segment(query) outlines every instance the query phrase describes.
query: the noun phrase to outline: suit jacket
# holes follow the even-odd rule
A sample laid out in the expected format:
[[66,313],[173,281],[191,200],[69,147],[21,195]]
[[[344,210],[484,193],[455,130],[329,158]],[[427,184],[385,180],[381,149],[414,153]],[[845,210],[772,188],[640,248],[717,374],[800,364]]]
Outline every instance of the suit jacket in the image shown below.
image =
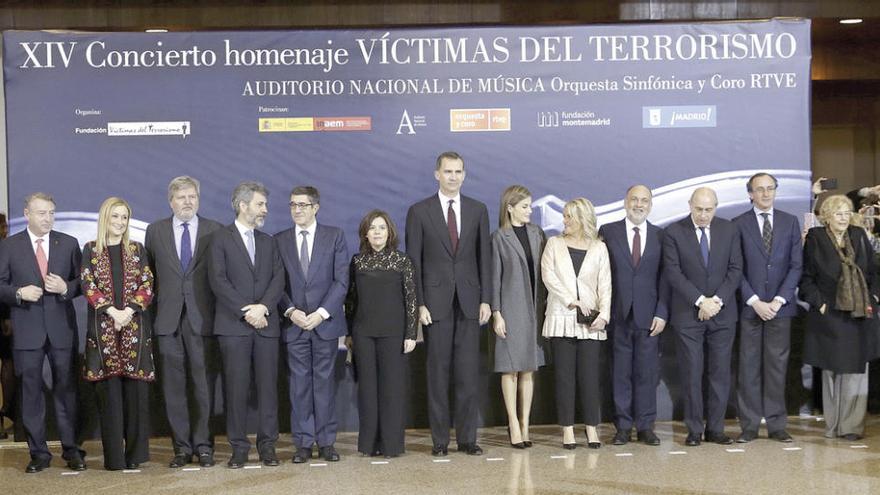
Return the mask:
[[489,304],[491,299],[491,254],[488,213],[485,204],[461,194],[461,225],[457,250],[453,252],[446,221],[445,209],[441,205],[436,193],[429,197],[412,205],[408,210],[406,222],[406,249],[414,264],[418,304],[426,306],[435,320],[449,318],[452,312],[454,298],[457,294],[462,313],[468,318],[477,319],[479,315],[479,304],[484,303]]
[[528,223],[526,227],[532,259],[532,266],[535,276],[535,290],[532,290],[526,255],[518,238],[512,228],[500,228],[492,234],[492,289],[491,310],[500,311],[508,328],[518,331],[531,332],[537,337],[538,329],[542,328],[546,306],[547,293],[541,275],[541,259],[547,236],[540,227]]
[[222,226],[217,222],[199,216],[197,236],[192,259],[186,271],[182,270],[174,238],[172,216],[153,223],[146,228],[145,246],[150,256],[154,277],[154,289],[157,299],[151,311],[155,316],[153,328],[155,335],[169,335],[174,333],[178,327],[185,303],[187,319],[195,333],[206,336],[212,334],[215,301],[209,285],[208,276],[208,259],[211,234]]
[[800,226],[797,217],[774,208],[773,221],[773,233],[770,253],[765,250],[757,218],[752,208],[732,220],[741,233],[743,261],[743,275],[740,287],[742,309],[741,318],[757,319],[757,315],[752,307],[744,303],[755,294],[762,301],[769,301],[778,296],[784,298],[786,302],[777,313],[777,317],[794,317],[797,313],[796,292],[802,271],[802,250]]
[[654,316],[668,321],[668,309],[669,287],[662,273],[662,251],[664,231],[651,223],[646,222],[646,232],[639,234],[646,235],[644,251],[637,267],[633,267],[625,219],[602,226],[599,231],[600,236],[604,238],[611,262],[613,294],[611,316],[613,324],[624,324],[631,310],[636,324],[639,328],[650,329]]
[[[331,317],[318,325],[314,330],[321,339],[326,340],[336,339],[347,334],[347,324],[343,307],[349,284],[349,264],[350,260],[343,231],[336,227],[328,226],[317,223],[310,259],[308,275],[302,272],[296,240],[296,226],[275,235],[286,272],[285,287],[279,303],[279,309],[282,314],[291,307],[301,310],[309,314],[323,307]],[[303,331],[301,327],[293,324],[289,319],[284,319],[284,342],[291,342],[297,339]]]
[[710,251],[708,268],[704,267],[698,239],[691,216],[688,216],[668,226],[665,233],[663,250],[664,260],[664,273],[672,289],[670,300],[671,323],[677,327],[697,326],[701,324],[698,318],[698,307],[694,304],[700,296],[712,297],[716,295],[723,300],[723,308],[711,321],[724,325],[733,325],[737,320],[738,315],[735,294],[741,281],[742,273],[742,259],[740,234],[738,228],[730,221],[716,217],[710,223]]
[[81,294],[80,279],[80,267],[82,256],[78,242],[74,237],[52,230],[48,235],[49,250],[48,271],[58,275],[67,282],[67,293],[63,296],[46,292],[37,302],[17,301],[15,294],[18,288],[29,285],[44,286],[29,235],[26,229],[0,242],[0,301],[10,307],[10,319],[14,329],[13,348],[19,350],[41,349],[47,337],[54,348],[70,348],[78,345],[76,316],[72,300]]
[[[256,331],[259,335],[267,337],[279,337],[280,333],[277,305],[284,288],[284,269],[274,237],[258,230],[254,230],[255,254],[255,265],[250,262],[247,249],[234,222],[213,232],[210,247],[209,284],[216,298],[214,325],[214,334],[220,336],[248,336]],[[241,308],[247,305],[257,303],[265,305],[269,311],[267,327],[257,330],[245,321]]]

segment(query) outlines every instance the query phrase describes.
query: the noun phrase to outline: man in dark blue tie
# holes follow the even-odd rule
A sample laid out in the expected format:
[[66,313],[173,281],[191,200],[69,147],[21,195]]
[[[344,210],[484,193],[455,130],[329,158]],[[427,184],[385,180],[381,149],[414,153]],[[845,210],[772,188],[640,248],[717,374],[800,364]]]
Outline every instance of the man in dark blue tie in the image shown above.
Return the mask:
[[[731,356],[737,318],[735,294],[742,276],[742,257],[739,231],[732,222],[715,217],[718,200],[715,192],[709,188],[701,187],[694,191],[689,201],[690,215],[667,227],[664,242],[664,274],[672,289],[670,301],[670,320],[675,329],[677,353],[684,391],[684,419],[689,431],[685,444],[689,446],[699,446],[705,432],[705,441],[728,445],[733,442],[724,432],[724,420],[729,393],[731,374]],[[704,426],[703,386],[704,372],[708,379],[707,402],[705,410],[706,421]]]

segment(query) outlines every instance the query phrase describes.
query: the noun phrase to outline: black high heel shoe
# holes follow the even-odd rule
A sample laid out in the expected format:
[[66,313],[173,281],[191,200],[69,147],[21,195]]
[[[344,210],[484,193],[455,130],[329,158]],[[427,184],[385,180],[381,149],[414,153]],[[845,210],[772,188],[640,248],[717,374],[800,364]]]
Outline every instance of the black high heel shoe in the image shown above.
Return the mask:
[[513,443],[512,440],[512,435],[510,429],[508,425],[507,430],[509,442],[512,447],[516,449],[525,449],[527,446],[525,442]]
[[601,446],[601,442],[597,441],[598,442],[593,442],[589,441],[589,435],[588,435],[585,430],[585,436],[587,437],[588,447],[591,449],[599,449]]

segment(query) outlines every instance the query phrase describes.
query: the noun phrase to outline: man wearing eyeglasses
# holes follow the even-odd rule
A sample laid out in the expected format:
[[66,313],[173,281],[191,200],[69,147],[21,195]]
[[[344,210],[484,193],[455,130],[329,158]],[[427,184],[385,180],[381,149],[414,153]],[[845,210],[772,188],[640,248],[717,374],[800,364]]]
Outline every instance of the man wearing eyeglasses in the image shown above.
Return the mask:
[[320,458],[334,463],[341,458],[335,448],[337,425],[335,413],[335,389],[334,374],[339,338],[348,333],[342,305],[348,289],[349,259],[345,238],[341,229],[316,223],[316,215],[320,207],[320,194],[313,186],[297,186],[291,192],[289,205],[294,226],[276,235],[287,275],[286,288],[278,307],[283,313],[286,325],[283,335],[287,348],[288,358],[292,437],[296,448],[293,458],[293,463],[305,463],[311,459],[313,447],[317,443]]
[[769,438],[782,442],[791,442],[792,438],[786,430],[785,380],[790,347],[790,320],[797,312],[795,293],[802,272],[802,252],[799,222],[795,216],[773,208],[778,184],[775,177],[767,173],[757,173],[750,178],[746,186],[753,207],[733,220],[741,232],[743,260],[743,276],[740,287],[741,296],[739,358],[737,389],[738,415],[742,431],[737,439],[737,443],[747,443],[757,438],[762,417],[766,420]]

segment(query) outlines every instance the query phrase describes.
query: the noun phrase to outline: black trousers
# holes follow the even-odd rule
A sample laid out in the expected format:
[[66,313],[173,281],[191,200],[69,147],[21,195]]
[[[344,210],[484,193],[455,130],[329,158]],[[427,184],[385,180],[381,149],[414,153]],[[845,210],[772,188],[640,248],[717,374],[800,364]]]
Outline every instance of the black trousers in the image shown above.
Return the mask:
[[785,430],[787,423],[785,392],[786,374],[790,348],[790,318],[776,318],[765,322],[759,319],[740,319],[740,337],[738,359],[737,390],[738,417],[743,431],[757,432],[762,418],[766,419],[768,432],[775,432]]
[[178,329],[171,335],[155,335],[159,353],[159,378],[162,388],[167,416],[171,430],[175,454],[186,455],[212,453],[214,448],[213,437],[209,428],[214,385],[216,378],[216,370],[208,368],[207,352],[217,342],[197,334],[193,331],[184,311]]
[[630,431],[634,425],[638,431],[653,430],[657,412],[656,401],[656,391],[659,380],[659,336],[650,337],[650,329],[638,328],[630,312],[626,320],[614,326],[612,337],[613,341],[613,399],[615,407],[616,426],[619,431]]
[[554,337],[549,339],[553,349],[558,424],[562,426],[572,426],[575,422],[575,414],[576,394],[580,399],[581,412],[585,425],[597,426],[601,420],[600,388],[599,383],[600,369],[599,365],[601,340]]
[[126,464],[139,464],[149,460],[149,382],[119,377],[114,377],[94,383],[98,404],[105,469],[113,470],[125,469]]
[[[696,326],[675,328],[676,348],[684,393],[684,421],[691,434],[700,435],[706,430],[715,434],[723,433],[724,426],[724,418],[729,397],[731,374],[731,359],[735,328],[717,324],[711,321]],[[704,411],[703,391],[703,376],[705,371],[707,381],[706,402]],[[704,412],[706,417],[705,428],[703,421]]]
[[403,337],[376,337],[360,336],[355,332],[353,338],[353,348],[358,376],[358,399],[359,421],[358,451],[367,454],[380,450],[386,455],[398,455],[404,452],[405,409],[406,389],[406,357],[403,353]]
[[14,364],[17,375],[21,378],[22,418],[31,457],[49,459],[53,457],[47,448],[46,433],[46,403],[44,394],[43,371],[44,361],[48,358],[52,376],[52,393],[58,429],[63,448],[63,456],[66,460],[80,451],[76,441],[77,409],[77,377],[74,367],[75,348],[55,349],[47,338],[42,348],[31,350],[14,350]]
[[248,336],[217,336],[223,360],[227,434],[234,455],[246,456],[252,446],[247,436],[247,417],[251,380],[253,375],[256,388],[259,421],[257,435],[257,449],[262,459],[264,453],[274,450],[278,437],[278,411],[277,390],[279,347],[279,337],[261,337],[255,332]]
[[479,320],[466,318],[460,308],[456,298],[449,319],[435,321],[424,329],[424,333],[427,353],[427,379],[429,420],[433,443],[437,445],[448,445],[450,438],[449,387],[450,375],[454,378],[456,440],[459,445],[475,443],[477,430],[479,366]]

